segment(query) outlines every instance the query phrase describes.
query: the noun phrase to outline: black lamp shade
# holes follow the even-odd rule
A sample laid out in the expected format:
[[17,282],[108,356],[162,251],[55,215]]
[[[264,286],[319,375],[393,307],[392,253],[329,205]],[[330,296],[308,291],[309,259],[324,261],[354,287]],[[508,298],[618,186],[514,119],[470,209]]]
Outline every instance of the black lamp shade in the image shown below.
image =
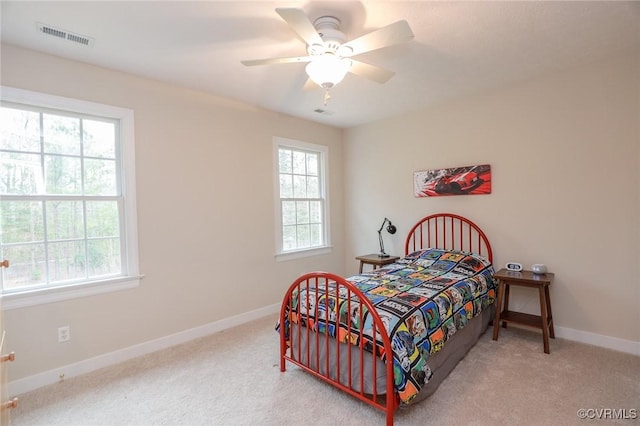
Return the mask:
[[386,228],[387,232],[391,234],[395,234],[397,230],[397,229],[388,218],[384,218],[384,219],[378,231],[380,250],[380,252],[378,256],[382,258],[390,256],[385,252],[384,247],[382,235],[382,230],[385,229],[384,226],[387,222],[389,224]]

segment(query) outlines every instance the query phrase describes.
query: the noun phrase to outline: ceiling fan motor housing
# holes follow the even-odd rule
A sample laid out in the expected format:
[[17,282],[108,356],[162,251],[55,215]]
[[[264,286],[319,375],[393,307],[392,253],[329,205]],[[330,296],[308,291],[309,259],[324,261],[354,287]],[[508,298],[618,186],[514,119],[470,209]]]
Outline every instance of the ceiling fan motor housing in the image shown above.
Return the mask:
[[345,34],[340,29],[340,25],[341,23],[339,19],[331,16],[324,16],[316,19],[314,22],[314,26],[324,43],[324,51],[328,53],[336,53],[342,44],[345,43],[347,39]]

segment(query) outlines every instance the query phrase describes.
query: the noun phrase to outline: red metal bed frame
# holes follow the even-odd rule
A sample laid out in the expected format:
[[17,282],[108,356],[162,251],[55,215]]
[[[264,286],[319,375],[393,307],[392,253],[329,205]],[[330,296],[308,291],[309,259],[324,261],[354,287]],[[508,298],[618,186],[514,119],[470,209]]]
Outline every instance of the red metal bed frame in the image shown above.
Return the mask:
[[[280,315],[280,371],[285,372],[287,361],[297,366],[362,401],[386,413],[386,425],[393,426],[393,416],[400,403],[394,388],[393,362],[385,362],[386,386],[384,390],[377,388],[376,380],[378,369],[375,360],[381,354],[392,354],[392,346],[383,323],[369,299],[357,288],[341,276],[325,272],[310,272],[296,279],[287,290],[282,303]],[[302,294],[301,291],[309,288],[324,289],[324,293],[316,294],[316,299],[338,292],[346,294],[347,304],[354,304],[360,314],[360,324],[365,307],[371,313],[373,324],[373,341],[382,341],[382,347],[378,346],[377,350],[369,352],[362,345],[356,346],[357,354],[354,358],[352,351],[347,351],[348,375],[345,381],[341,380],[340,372],[340,342],[328,334],[329,315],[328,310],[324,319],[316,318],[317,326],[324,326],[324,332],[313,332],[310,327],[299,327],[294,353],[290,353],[285,327],[285,320],[297,323],[294,305],[295,295]],[[405,256],[412,252],[426,248],[436,248],[466,251],[481,255],[492,261],[493,257],[491,246],[485,234],[475,223],[464,217],[449,213],[439,213],[424,217],[415,224],[408,233],[405,244]],[[365,371],[360,366],[358,383],[352,374],[352,365],[363,366],[365,357],[371,357],[371,371]],[[321,365],[319,351],[312,357],[310,346],[312,342],[318,347],[324,345],[327,355],[325,365]],[[373,393],[364,393],[365,374],[372,374]],[[329,350],[335,351],[331,355],[337,362],[336,369],[338,373],[331,374],[329,362]],[[306,330],[306,347],[302,347],[303,330]],[[361,327],[358,336],[348,336],[363,340],[363,331]],[[351,315],[347,315],[347,329],[351,329]],[[291,339],[295,338],[290,326],[289,335]],[[309,292],[305,291],[309,307]],[[347,312],[352,312],[350,305]]]

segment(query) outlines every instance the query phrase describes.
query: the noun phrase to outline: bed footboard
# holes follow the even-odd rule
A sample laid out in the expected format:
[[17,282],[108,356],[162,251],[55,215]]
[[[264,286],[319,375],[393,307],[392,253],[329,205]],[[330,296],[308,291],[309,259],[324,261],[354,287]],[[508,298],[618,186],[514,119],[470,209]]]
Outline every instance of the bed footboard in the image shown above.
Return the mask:
[[[280,346],[280,369],[284,372],[288,361],[360,400],[385,412],[387,425],[393,425],[393,415],[399,404],[394,388],[393,357],[391,342],[383,323],[369,299],[358,289],[342,277],[324,272],[311,272],[300,277],[292,283],[285,295],[282,303],[279,322]],[[377,378],[382,374],[387,378],[385,384],[380,389]],[[380,358],[384,360],[384,372],[380,371]],[[346,342],[351,348],[344,347]]]

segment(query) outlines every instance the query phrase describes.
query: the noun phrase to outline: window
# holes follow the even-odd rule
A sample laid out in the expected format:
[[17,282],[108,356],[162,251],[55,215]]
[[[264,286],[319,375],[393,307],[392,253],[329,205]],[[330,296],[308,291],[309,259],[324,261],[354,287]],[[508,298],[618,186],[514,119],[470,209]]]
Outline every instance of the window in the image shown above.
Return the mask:
[[133,112],[125,109],[3,87],[0,113],[0,257],[9,260],[10,267],[1,269],[0,281],[5,308],[19,307],[130,287],[138,284],[137,233],[135,218],[135,188],[133,163]]
[[276,192],[278,199],[276,204],[277,232],[277,255],[292,255],[296,256],[314,254],[318,252],[328,251],[329,246],[328,235],[328,200],[326,187],[328,147],[280,138],[274,138],[274,144],[276,171]]

